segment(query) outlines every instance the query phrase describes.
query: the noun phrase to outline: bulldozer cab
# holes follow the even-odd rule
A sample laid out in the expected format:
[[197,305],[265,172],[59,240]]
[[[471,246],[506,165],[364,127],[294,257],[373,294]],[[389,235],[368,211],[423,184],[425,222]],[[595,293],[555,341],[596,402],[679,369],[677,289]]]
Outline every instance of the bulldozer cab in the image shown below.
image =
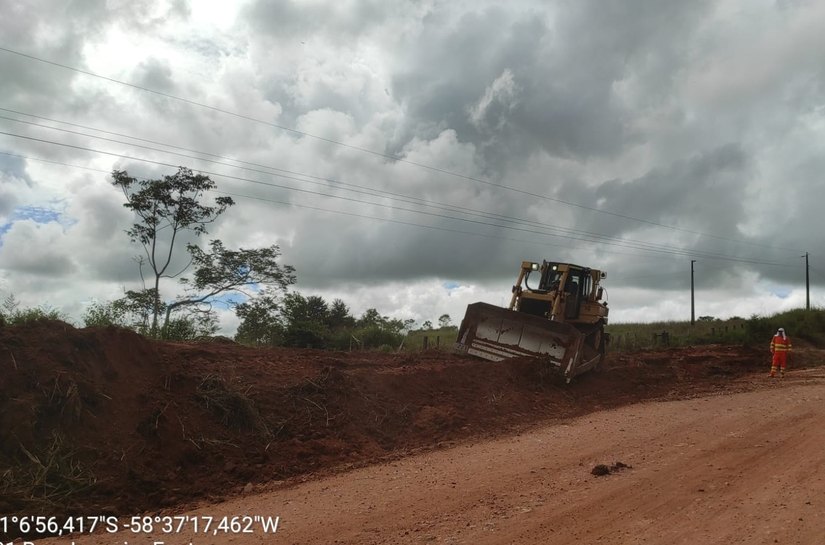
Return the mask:
[[581,291],[583,284],[579,281],[581,277],[570,275],[565,286],[565,292],[567,296],[564,313],[567,320],[576,320],[579,316],[581,305]]
[[[544,261],[541,265],[531,262],[523,262],[520,275],[512,290],[513,294],[509,309],[550,319],[556,321],[567,321],[592,323],[599,320],[594,314],[606,319],[606,307],[598,303],[602,293],[599,287],[599,282],[605,275],[599,271],[577,265]],[[537,286],[531,285],[531,277],[536,273],[540,273]],[[599,307],[604,307],[604,312],[600,311]],[[587,303],[596,303],[595,307]]]
[[507,309],[481,303],[470,304],[460,327],[456,347],[458,351],[495,361],[512,357],[531,356],[548,360],[558,367],[568,381],[574,376],[597,366],[604,357],[604,326],[608,315],[607,303],[601,301],[604,292],[599,283],[605,276],[603,272],[574,264],[544,261],[540,263],[523,261],[516,284],[512,288],[512,298]]

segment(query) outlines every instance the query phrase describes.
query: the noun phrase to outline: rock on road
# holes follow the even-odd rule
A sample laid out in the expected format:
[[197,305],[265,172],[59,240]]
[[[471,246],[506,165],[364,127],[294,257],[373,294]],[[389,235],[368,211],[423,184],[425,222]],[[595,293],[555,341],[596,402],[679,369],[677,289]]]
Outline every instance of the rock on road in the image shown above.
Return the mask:
[[[765,544],[825,544],[825,368],[794,371],[782,382],[759,376],[745,379],[761,383],[756,391],[675,401],[651,402],[591,414],[563,423],[536,427],[516,435],[466,443],[389,462],[253,494],[191,511],[185,514],[217,517],[249,514],[281,517],[276,534],[196,535],[186,531],[178,534],[100,534],[48,540],[92,545],[153,542],[207,544],[412,544],[431,543],[480,545],[549,543],[664,544],[730,543]],[[632,466],[602,477],[590,474],[594,465],[619,462]]]

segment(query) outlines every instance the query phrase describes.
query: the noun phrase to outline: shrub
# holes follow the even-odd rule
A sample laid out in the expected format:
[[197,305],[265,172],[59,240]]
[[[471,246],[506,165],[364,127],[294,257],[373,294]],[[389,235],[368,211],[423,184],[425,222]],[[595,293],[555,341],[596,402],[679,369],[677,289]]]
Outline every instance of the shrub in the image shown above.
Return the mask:
[[82,317],[85,327],[105,327],[110,326],[127,327],[127,313],[124,307],[113,302],[104,303],[93,301]]
[[67,322],[68,318],[65,314],[47,305],[42,305],[38,307],[19,308],[19,303],[13,295],[9,295],[2,303],[2,311],[0,311],[0,323],[7,325],[21,325],[42,320],[57,320]]

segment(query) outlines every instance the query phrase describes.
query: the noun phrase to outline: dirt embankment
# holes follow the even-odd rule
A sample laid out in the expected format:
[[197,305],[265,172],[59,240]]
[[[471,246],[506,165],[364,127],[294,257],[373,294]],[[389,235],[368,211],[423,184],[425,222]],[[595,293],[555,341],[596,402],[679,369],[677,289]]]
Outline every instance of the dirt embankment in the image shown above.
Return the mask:
[[490,436],[550,419],[566,419],[592,411],[652,399],[673,399],[746,388],[747,384],[730,378],[767,368],[766,352],[738,347],[709,347],[610,356],[604,370],[566,385],[538,362],[513,360],[495,364],[436,351],[408,354],[366,352],[336,353],[310,350],[245,348],[230,342],[190,343],[158,343],[121,329],[76,329],[60,322],[45,322],[0,330],[0,472],[3,476],[0,514],[104,514],[127,515],[176,506],[197,499],[218,499],[251,484],[361,465],[473,436]]

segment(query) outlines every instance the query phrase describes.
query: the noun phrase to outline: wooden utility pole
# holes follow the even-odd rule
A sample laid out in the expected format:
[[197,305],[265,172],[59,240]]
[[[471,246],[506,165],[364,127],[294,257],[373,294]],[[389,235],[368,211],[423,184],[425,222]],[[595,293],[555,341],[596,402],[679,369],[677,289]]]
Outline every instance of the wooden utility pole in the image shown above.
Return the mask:
[[691,325],[695,325],[695,313],[694,292],[694,264],[697,260],[691,260]]
[[809,271],[809,255],[807,251],[804,257],[805,257],[806,269],[805,273],[806,283],[806,310],[810,310],[810,294]]

